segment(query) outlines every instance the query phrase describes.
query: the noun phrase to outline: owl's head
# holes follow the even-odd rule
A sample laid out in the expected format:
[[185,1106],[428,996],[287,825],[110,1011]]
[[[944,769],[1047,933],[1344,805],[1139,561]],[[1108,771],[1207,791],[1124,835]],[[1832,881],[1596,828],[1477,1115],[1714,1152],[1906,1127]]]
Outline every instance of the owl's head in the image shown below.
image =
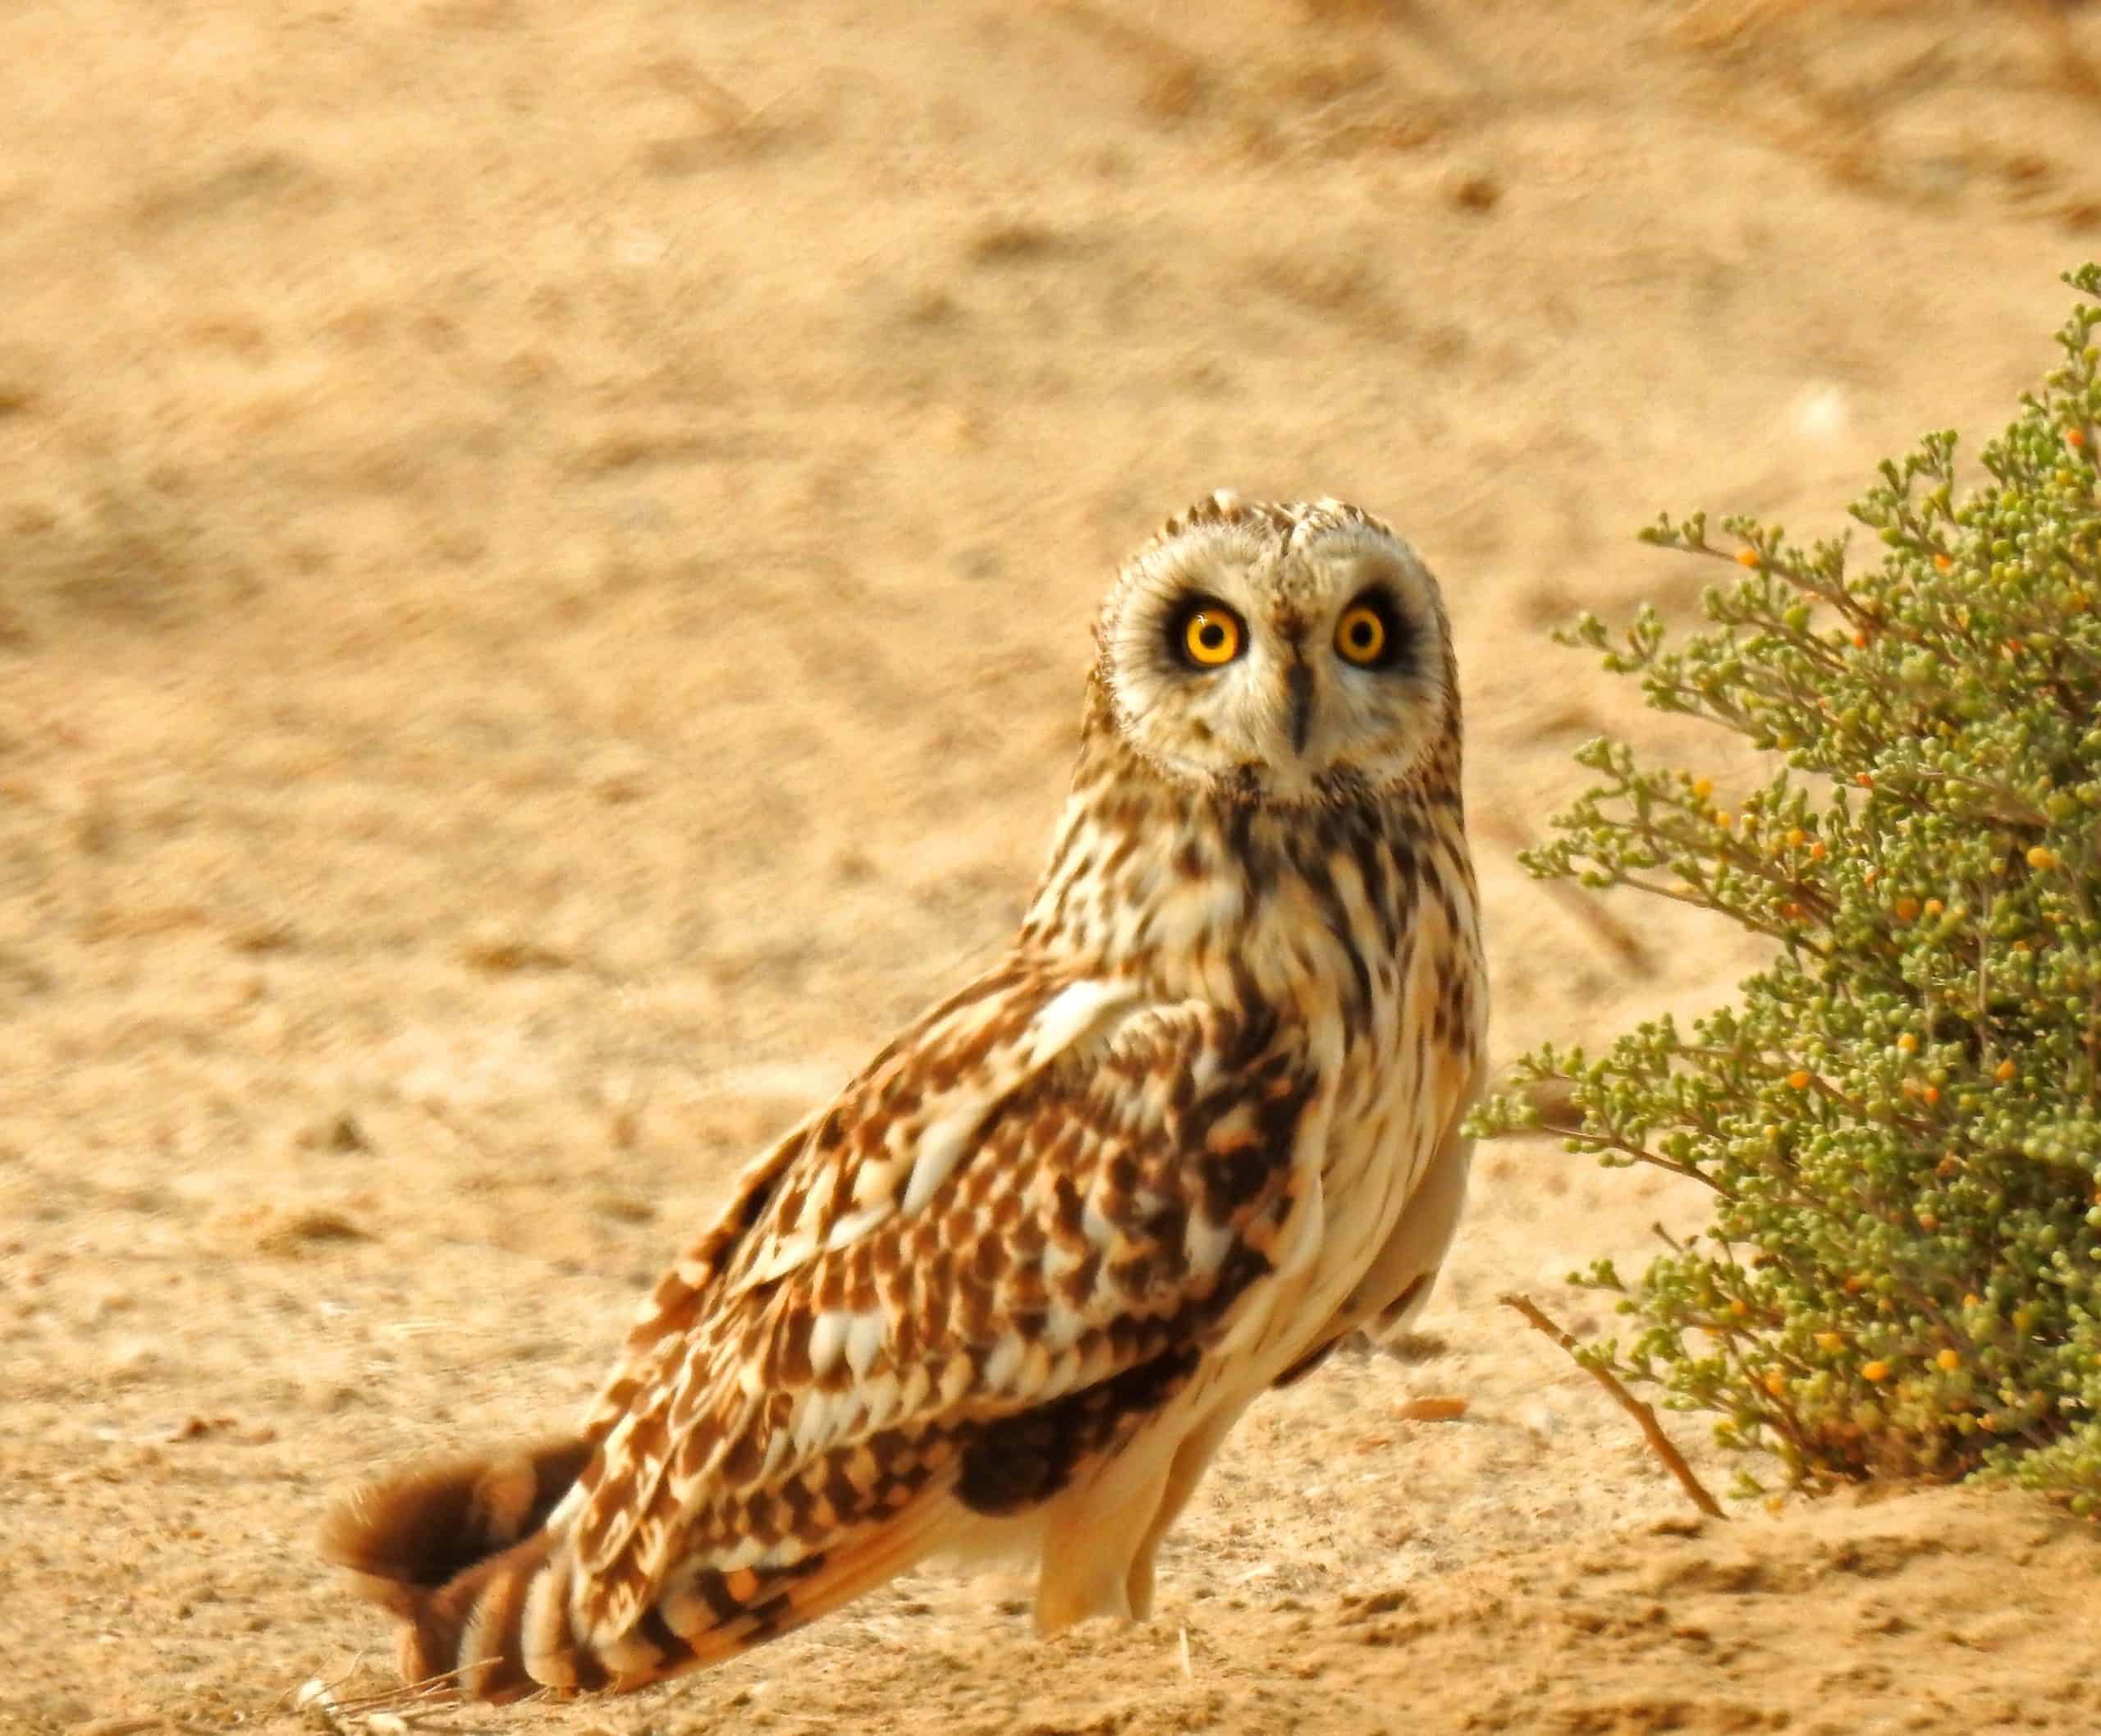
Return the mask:
[[1287,505],[1248,502],[1221,491],[1173,520],[1125,566],[1099,618],[1099,676],[1118,731],[1142,758],[1166,777],[1240,799],[1302,803],[1389,788],[1417,776],[1458,729],[1447,621],[1435,580],[1407,543],[1362,511],[1333,500]]

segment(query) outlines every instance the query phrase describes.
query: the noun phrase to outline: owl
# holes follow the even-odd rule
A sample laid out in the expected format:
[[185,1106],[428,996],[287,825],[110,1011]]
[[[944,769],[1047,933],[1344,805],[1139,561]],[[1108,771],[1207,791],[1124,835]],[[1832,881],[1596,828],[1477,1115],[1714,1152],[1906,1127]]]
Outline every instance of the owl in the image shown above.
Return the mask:
[[626,1691],[735,1654],[817,1619],[932,1555],[1018,1555],[1036,1564],[1037,1628],[1149,1613],[1157,1550],[1247,1406],[1368,1322],[1403,1321],[1423,1303],[1460,1216],[1470,1151],[1459,1128],[1483,1066],[1485,976],[1461,799],[1461,716],[1453,645],[1437,585],[1410,547],[1365,511],[1337,502],[1261,505],[1220,492],[1174,520],[1124,567],[1099,616],[1075,772],[1040,884],[1005,957],[899,1033],[850,1083],[744,1170],[719,1216],[653,1287],[603,1390],[573,1436],[414,1471],[355,1493],[328,1518],[323,1552],[398,1619],[405,1682],[495,1701],[550,1689]]

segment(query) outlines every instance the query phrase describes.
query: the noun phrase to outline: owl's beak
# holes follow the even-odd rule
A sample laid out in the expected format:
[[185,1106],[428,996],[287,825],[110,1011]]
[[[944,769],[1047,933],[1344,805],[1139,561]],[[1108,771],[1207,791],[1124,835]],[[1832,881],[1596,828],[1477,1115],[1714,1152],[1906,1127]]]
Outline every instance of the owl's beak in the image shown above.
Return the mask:
[[1289,735],[1294,753],[1303,755],[1310,733],[1313,698],[1312,670],[1303,660],[1294,659],[1289,670],[1287,690],[1289,712]]

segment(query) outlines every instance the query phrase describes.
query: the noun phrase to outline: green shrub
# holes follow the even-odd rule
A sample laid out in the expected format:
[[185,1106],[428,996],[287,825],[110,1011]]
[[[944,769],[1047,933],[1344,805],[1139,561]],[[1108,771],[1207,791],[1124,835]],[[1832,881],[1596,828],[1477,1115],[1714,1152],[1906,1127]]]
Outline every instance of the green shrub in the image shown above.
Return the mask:
[[[1953,433],[1931,435],[1852,509],[1881,541],[1879,564],[1849,571],[1843,539],[1802,549],[1750,520],[1659,521],[1644,540],[1733,566],[1703,601],[1710,626],[1672,649],[1656,611],[1645,607],[1617,642],[1588,615],[1563,639],[1605,651],[1606,668],[1639,676],[1650,705],[1714,721],[1774,756],[1771,780],[1726,813],[1704,778],[1644,767],[1624,743],[1593,741],[1577,757],[1599,781],[1525,863],[1536,876],[1629,888],[1712,909],[1775,941],[1773,962],[1687,1035],[1668,1019],[1643,1024],[1600,1057],[1542,1047],[1476,1118],[1485,1135],[1548,1127],[1611,1166],[1646,1161],[1706,1184],[1712,1220],[1626,1285],[1607,1261],[1572,1280],[1617,1293],[1632,1332],[1583,1353],[1624,1380],[1660,1386],[1667,1407],[1718,1413],[1724,1445],[1773,1453],[1796,1482],[2002,1473],[2101,1511],[2101,477],[2095,463],[2101,415],[2101,310],[2081,303],[2058,335],[2066,359],[1981,460],[1989,480],[1957,496]],[[2101,298],[2101,271],[2092,265],[2066,281]]]

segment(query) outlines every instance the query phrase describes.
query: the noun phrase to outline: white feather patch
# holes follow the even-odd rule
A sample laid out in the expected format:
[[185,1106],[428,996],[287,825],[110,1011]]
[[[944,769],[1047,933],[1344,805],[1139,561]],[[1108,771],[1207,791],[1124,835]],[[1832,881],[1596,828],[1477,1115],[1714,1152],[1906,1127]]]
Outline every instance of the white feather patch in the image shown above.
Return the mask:
[[1027,1064],[1032,1070],[1041,1066],[1070,1047],[1105,1010],[1134,999],[1137,991],[1131,984],[1097,979],[1084,979],[1069,985],[1045,1005],[1032,1021],[1027,1037]]
[[1088,1242],[1096,1249],[1107,1249],[1119,1239],[1119,1232],[1116,1225],[1102,1213],[1091,1195],[1083,1203],[1081,1228]]
[[883,1346],[886,1331],[886,1321],[881,1314],[871,1312],[854,1315],[847,1331],[845,1352],[848,1363],[857,1380],[866,1381]]
[[835,1250],[851,1244],[885,1221],[891,1215],[891,1207],[883,1205],[845,1214],[834,1222],[826,1239],[825,1245],[827,1250]]
[[1053,1366],[1051,1356],[1047,1348],[1040,1340],[1029,1347],[1014,1387],[1021,1393],[1032,1396],[1044,1395],[1050,1387]]
[[460,1683],[471,1692],[484,1676],[501,1659],[501,1633],[494,1619],[494,1611],[486,1590],[472,1607],[460,1633],[456,1649],[455,1663]]
[[886,1427],[899,1413],[899,1386],[895,1375],[887,1372],[866,1380],[862,1389],[867,1418],[867,1426],[872,1431]]
[[[1064,1352],[1077,1343],[1087,1327],[1087,1321],[1060,1296],[1054,1295],[1047,1300],[1041,1335],[1041,1343],[1055,1350]],[[1046,1254],[1056,1251],[1055,1245]]]
[[539,1683],[555,1688],[573,1687],[576,1681],[565,1610],[560,1593],[565,1575],[550,1565],[536,1574],[527,1595],[520,1625],[526,1669]]
[[1190,1212],[1184,1241],[1191,1270],[1208,1275],[1219,1270],[1238,1239],[1230,1225],[1215,1225],[1207,1221],[1199,1212]]
[[1000,1338],[985,1360],[982,1379],[987,1387],[999,1391],[1012,1390],[1014,1376],[1022,1365],[1026,1348],[1018,1336],[1010,1332]]
[[708,1564],[715,1570],[726,1574],[734,1573],[740,1569],[761,1564],[767,1553],[767,1547],[756,1538],[748,1535],[731,1541],[719,1553],[710,1557]]
[[797,1405],[792,1432],[793,1445],[799,1454],[808,1454],[831,1435],[836,1400],[834,1396],[815,1392],[805,1392]]
[[820,1250],[813,1238],[799,1233],[776,1241],[762,1257],[739,1280],[733,1294],[741,1294],[772,1281],[808,1263]]
[[978,1128],[994,1098],[973,1092],[961,1107],[953,1110],[927,1126],[921,1134],[900,1209],[908,1215],[918,1212],[950,1175]]
[[822,1376],[830,1370],[845,1347],[849,1325],[854,1317],[839,1310],[828,1310],[819,1314],[812,1322],[808,1348],[809,1359],[813,1376]]
[[1039,1262],[1041,1270],[1045,1278],[1055,1280],[1063,1277],[1081,1264],[1083,1256],[1080,1249],[1062,1242],[1052,1241],[1046,1245]]

